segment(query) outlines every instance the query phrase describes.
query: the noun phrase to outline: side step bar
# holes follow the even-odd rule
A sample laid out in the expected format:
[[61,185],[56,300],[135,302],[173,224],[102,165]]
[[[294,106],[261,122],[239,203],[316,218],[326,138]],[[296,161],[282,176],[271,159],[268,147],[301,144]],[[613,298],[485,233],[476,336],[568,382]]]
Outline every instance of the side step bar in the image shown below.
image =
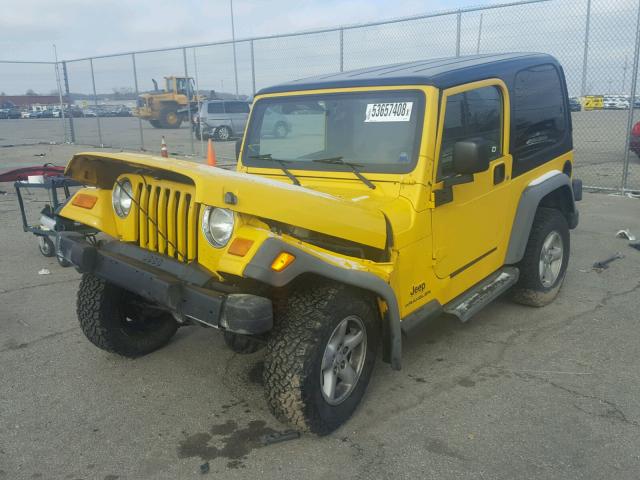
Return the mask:
[[447,304],[443,308],[444,312],[456,316],[460,321],[465,322],[516,283],[519,277],[519,270],[515,267],[505,267],[490,276],[466,292],[462,294]]

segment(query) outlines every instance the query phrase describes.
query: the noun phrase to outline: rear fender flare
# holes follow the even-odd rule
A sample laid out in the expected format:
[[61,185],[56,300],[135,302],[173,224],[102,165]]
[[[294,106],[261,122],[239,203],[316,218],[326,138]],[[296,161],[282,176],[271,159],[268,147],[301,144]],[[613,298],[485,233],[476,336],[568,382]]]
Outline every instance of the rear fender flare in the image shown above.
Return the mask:
[[554,170],[545,174],[529,183],[521,195],[513,223],[505,264],[516,264],[523,258],[537,209],[540,205],[556,208],[562,211],[568,223],[570,228],[576,228],[578,220],[578,214],[575,204],[570,177],[558,170]]

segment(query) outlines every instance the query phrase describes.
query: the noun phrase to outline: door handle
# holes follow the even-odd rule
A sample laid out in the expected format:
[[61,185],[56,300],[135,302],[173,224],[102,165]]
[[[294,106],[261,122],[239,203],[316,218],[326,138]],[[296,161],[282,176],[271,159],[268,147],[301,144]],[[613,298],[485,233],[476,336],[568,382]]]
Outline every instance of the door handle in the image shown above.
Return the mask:
[[493,173],[493,184],[496,185],[503,182],[505,179],[506,170],[505,165],[504,163],[501,163],[494,166]]

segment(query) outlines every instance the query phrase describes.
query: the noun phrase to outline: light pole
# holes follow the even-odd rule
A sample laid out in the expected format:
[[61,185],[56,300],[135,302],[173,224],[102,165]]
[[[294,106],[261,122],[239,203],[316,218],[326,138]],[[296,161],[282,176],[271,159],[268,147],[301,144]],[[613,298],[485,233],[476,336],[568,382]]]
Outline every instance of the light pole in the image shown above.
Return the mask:
[[235,31],[234,21],[233,4],[233,0],[230,0],[231,22],[232,36],[233,54],[234,68],[235,84],[235,88],[236,98],[239,94],[238,85],[237,58],[236,54]]

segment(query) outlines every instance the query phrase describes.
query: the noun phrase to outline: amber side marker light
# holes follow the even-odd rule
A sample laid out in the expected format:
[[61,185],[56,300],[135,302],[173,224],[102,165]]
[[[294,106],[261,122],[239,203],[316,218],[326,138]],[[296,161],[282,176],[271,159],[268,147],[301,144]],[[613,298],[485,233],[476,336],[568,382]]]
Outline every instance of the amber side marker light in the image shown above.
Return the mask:
[[247,239],[241,238],[234,239],[229,248],[228,251],[229,254],[239,256],[241,257],[246,255],[252,246],[255,241]]
[[79,193],[74,198],[72,201],[72,205],[87,209],[92,209],[95,205],[98,199],[97,197],[90,195]]
[[289,253],[285,252],[281,252],[274,260],[271,266],[272,270],[279,272],[283,270],[289,266],[295,260],[295,256]]

